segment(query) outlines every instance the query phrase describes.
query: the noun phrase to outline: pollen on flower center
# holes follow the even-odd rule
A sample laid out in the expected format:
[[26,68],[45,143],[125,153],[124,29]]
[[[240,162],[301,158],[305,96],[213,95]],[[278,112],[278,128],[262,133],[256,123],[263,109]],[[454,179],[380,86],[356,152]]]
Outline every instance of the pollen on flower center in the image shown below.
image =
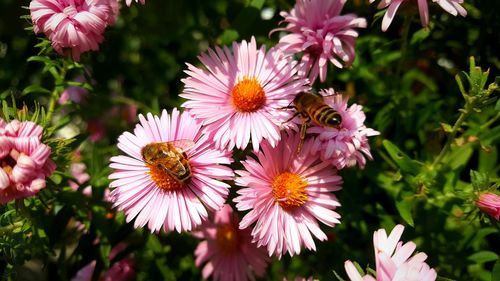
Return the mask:
[[245,78],[239,82],[232,88],[231,96],[233,104],[238,111],[243,112],[254,112],[259,109],[263,106],[266,100],[266,95],[263,89],[257,79],[253,78]]
[[169,174],[163,169],[159,166],[155,165],[146,164],[149,169],[148,173],[153,181],[162,189],[169,191],[177,190],[183,187],[183,184],[175,178]]
[[277,202],[281,207],[285,209],[295,207],[300,207],[308,201],[308,196],[305,189],[308,185],[307,181],[305,181],[298,175],[294,173],[288,172],[283,172],[274,178],[271,185],[272,189],[272,194]]
[[216,237],[216,241],[219,251],[223,254],[230,255],[236,252],[238,248],[239,242],[237,230],[236,230],[234,225],[230,224],[224,224],[217,227]]

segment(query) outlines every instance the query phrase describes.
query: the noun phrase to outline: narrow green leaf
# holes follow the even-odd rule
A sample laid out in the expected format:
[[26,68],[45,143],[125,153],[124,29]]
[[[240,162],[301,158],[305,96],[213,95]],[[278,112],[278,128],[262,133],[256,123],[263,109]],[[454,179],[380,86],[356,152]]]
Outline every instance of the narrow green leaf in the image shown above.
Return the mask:
[[482,251],[478,252],[469,256],[468,259],[477,263],[484,263],[498,260],[498,254],[495,253],[491,251]]
[[405,221],[407,223],[412,226],[414,226],[414,221],[411,212],[412,206],[411,201],[407,200],[396,201],[396,207],[400,215]]
[[50,94],[50,92],[49,90],[42,87],[38,85],[31,85],[27,87],[22,91],[22,96],[32,93],[37,93]]
[[440,124],[444,132],[449,133],[450,133],[454,130],[452,130],[452,126],[446,123],[441,122]]
[[384,140],[383,143],[384,147],[387,151],[391,157],[402,171],[409,174],[414,175],[418,174],[423,164],[419,162],[412,159],[400,150],[398,147],[388,140]]
[[411,45],[424,41],[430,34],[431,33],[429,28],[422,28],[413,34],[410,42]]

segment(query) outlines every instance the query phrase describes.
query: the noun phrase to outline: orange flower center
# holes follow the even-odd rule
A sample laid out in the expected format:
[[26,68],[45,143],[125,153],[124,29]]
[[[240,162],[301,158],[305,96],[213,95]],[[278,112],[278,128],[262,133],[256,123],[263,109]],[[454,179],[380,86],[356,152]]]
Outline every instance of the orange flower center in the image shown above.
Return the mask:
[[287,172],[283,172],[274,178],[271,185],[272,189],[272,193],[276,201],[282,208],[287,209],[295,207],[299,207],[306,203],[308,199],[308,196],[305,189],[308,185],[307,181],[305,181],[298,175],[294,173]]
[[219,250],[222,254],[227,255],[231,255],[238,251],[239,241],[237,230],[234,225],[228,223],[226,224],[220,225],[217,227],[216,238],[216,242]]
[[237,83],[232,90],[231,95],[232,100],[233,104],[238,111],[243,112],[254,112],[259,109],[264,105],[266,100],[266,96],[264,91],[257,79],[253,78],[245,78]]
[[183,186],[181,182],[180,182],[175,178],[169,174],[163,169],[156,165],[154,165],[146,164],[149,169],[148,173],[153,181],[162,189],[166,190],[167,191],[172,191],[180,189]]

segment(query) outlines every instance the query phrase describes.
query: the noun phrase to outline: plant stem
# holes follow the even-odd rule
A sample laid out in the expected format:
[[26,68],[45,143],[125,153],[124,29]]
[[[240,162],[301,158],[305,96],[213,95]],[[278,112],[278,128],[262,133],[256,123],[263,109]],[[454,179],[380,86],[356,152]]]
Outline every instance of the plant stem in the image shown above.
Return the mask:
[[431,166],[432,167],[433,167],[439,163],[450,148],[451,144],[454,140],[456,135],[462,124],[469,115],[470,115],[471,111],[471,106],[467,102],[464,109],[452,128],[451,132],[450,133],[444,146],[437,157],[435,159]]
[[481,130],[486,129],[492,124],[496,122],[499,118],[500,120],[500,111],[499,113],[487,122],[480,126],[480,128]]

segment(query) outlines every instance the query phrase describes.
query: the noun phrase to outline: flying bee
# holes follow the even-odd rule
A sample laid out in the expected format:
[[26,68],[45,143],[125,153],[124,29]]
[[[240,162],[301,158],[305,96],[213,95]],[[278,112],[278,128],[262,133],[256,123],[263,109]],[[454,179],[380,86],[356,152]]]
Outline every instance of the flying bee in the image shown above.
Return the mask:
[[191,178],[191,168],[185,151],[191,148],[195,145],[194,141],[182,139],[184,140],[179,140],[164,142],[156,142],[148,144],[141,149],[141,154],[144,161],[149,165],[153,165],[171,176],[181,183],[185,182]]
[[300,131],[300,136],[301,140],[296,152],[300,152],[305,136],[307,127],[312,120],[319,125],[326,127],[339,128],[342,122],[342,117],[340,113],[325,103],[325,99],[332,96],[326,96],[326,97],[317,95],[310,92],[301,92],[294,98],[293,105],[286,108],[295,108],[297,112],[287,121],[289,121],[299,115],[300,115],[303,121]]

